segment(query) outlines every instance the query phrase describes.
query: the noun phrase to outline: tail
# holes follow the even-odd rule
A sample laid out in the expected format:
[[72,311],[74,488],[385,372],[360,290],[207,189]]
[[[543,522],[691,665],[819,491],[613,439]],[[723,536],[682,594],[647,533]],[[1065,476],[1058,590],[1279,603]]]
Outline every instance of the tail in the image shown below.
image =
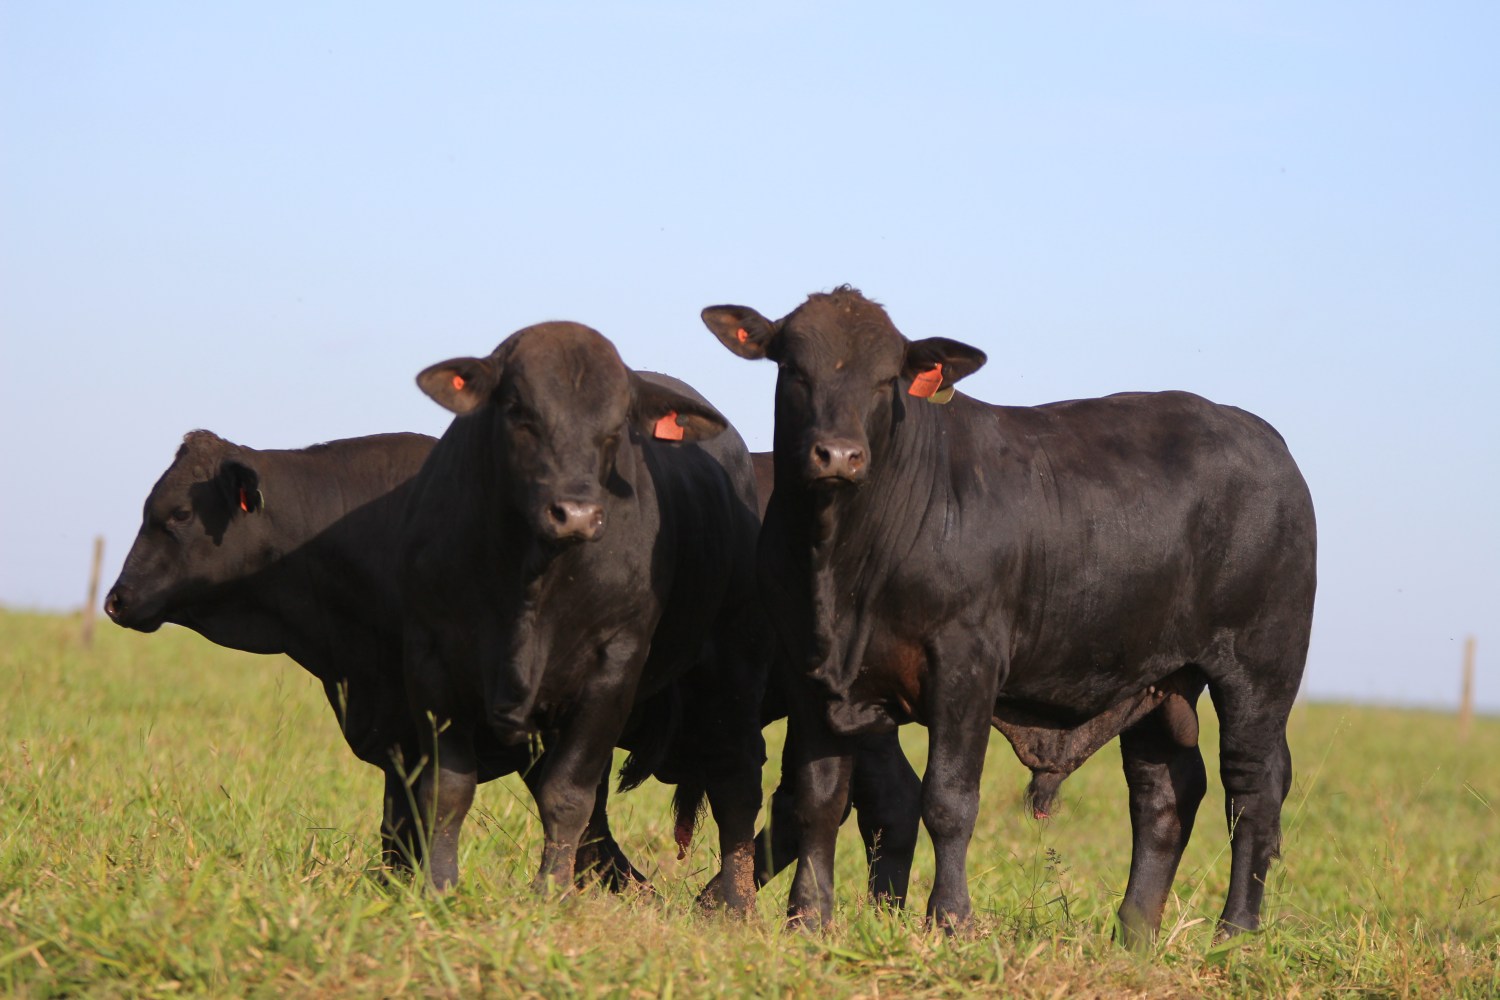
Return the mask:
[[686,857],[696,826],[706,807],[706,790],[701,778],[696,777],[678,784],[673,801],[675,819],[674,838],[678,848],[678,861],[682,860]]
[[636,788],[661,768],[678,729],[681,716],[681,697],[676,684],[671,684],[650,698],[634,712],[627,728],[629,753],[621,768],[617,789],[622,792]]

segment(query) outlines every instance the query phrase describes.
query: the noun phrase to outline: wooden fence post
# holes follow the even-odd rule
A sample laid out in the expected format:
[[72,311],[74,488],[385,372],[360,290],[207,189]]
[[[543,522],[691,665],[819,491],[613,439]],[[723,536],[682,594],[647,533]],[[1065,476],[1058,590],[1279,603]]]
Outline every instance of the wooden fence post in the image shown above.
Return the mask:
[[1460,739],[1467,739],[1472,727],[1474,690],[1475,656],[1476,638],[1471,635],[1466,637],[1464,647],[1461,698],[1458,725]]
[[91,646],[92,643],[98,597],[98,591],[104,545],[104,536],[95,536],[92,561],[88,587],[87,600],[83,610],[82,637],[85,646]]

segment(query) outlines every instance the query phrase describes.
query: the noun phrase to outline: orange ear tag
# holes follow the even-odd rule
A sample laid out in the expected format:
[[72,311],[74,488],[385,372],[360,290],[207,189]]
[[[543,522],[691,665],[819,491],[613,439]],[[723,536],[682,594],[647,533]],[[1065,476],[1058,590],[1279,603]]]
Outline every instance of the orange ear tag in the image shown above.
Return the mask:
[[743,344],[748,340],[748,332],[743,328],[739,328],[736,332],[737,341]]
[[919,398],[927,399],[937,393],[942,383],[942,363],[936,363],[932,369],[920,373],[914,377],[908,391],[909,395]]
[[680,441],[684,439],[685,433],[684,428],[677,423],[678,411],[670,411],[655,423],[653,433],[656,439],[670,441]]
[[247,491],[243,486],[239,490],[239,501],[240,509],[245,512],[249,511]]
[[451,383],[455,391],[462,391],[466,383],[464,378],[460,375],[455,374],[452,378]]

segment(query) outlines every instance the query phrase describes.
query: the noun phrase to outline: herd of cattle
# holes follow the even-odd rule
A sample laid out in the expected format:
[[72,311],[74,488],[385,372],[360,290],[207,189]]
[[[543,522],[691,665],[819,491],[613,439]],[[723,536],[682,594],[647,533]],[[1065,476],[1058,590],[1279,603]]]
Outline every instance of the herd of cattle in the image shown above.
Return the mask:
[[[774,321],[740,305],[705,308],[704,324],[736,356],[776,362],[774,452],[755,456],[711,404],[680,380],[629,370],[606,338],[581,324],[553,321],[517,331],[486,357],[452,359],[421,372],[418,387],[456,416],[441,439],[396,433],[262,452],[193,430],[146,499],[142,527],[104,606],[115,623],[148,632],[170,621],[237,650],[287,654],[320,679],[353,753],[385,772],[381,832],[388,865],[420,868],[439,890],[457,879],[457,839],[478,783],[518,771],[534,797],[545,835],[536,888],[554,892],[593,877],[613,888],[644,880],[610,834],[606,807],[614,747],[629,751],[618,782],[626,790],[651,777],[675,785],[676,842],[685,849],[705,801],[718,827],[721,866],[700,899],[743,912],[762,883],[796,860],[789,918],[816,926],[831,919],[835,834],[853,807],[868,853],[872,894],[898,906],[904,901],[920,816],[936,852],[928,917],[949,928],[970,918],[966,863],[990,727],[999,729],[1031,772],[1030,805],[1044,816],[1063,778],[1118,734],[1128,786],[1134,851],[1119,924],[1129,944],[1155,935],[1206,784],[1195,705],[1206,686],[1217,709],[1233,866],[1219,936],[1256,928],[1292,771],[1285,727],[1305,662],[1315,589],[1315,524],[1309,492],[1280,435],[1257,416],[1183,392],[1132,393],[1032,407],[990,406],[953,390],[986,361],[982,351],[946,338],[906,339],[878,304],[843,286]],[[783,776],[765,836],[756,836],[766,722],[788,717]],[[905,722],[929,727],[928,767],[919,780],[896,742]]]

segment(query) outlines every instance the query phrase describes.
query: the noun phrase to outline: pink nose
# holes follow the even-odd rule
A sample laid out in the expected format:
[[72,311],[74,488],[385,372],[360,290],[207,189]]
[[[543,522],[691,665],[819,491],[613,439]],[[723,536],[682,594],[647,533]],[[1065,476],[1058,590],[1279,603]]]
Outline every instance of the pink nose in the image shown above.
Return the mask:
[[813,479],[842,479],[854,482],[862,481],[865,477],[867,465],[865,448],[857,443],[845,440],[826,440],[814,444],[809,455],[809,470]]
[[604,524],[604,510],[602,504],[576,501],[558,501],[549,505],[546,511],[545,525],[554,539],[579,538],[583,540],[593,540],[601,534]]

